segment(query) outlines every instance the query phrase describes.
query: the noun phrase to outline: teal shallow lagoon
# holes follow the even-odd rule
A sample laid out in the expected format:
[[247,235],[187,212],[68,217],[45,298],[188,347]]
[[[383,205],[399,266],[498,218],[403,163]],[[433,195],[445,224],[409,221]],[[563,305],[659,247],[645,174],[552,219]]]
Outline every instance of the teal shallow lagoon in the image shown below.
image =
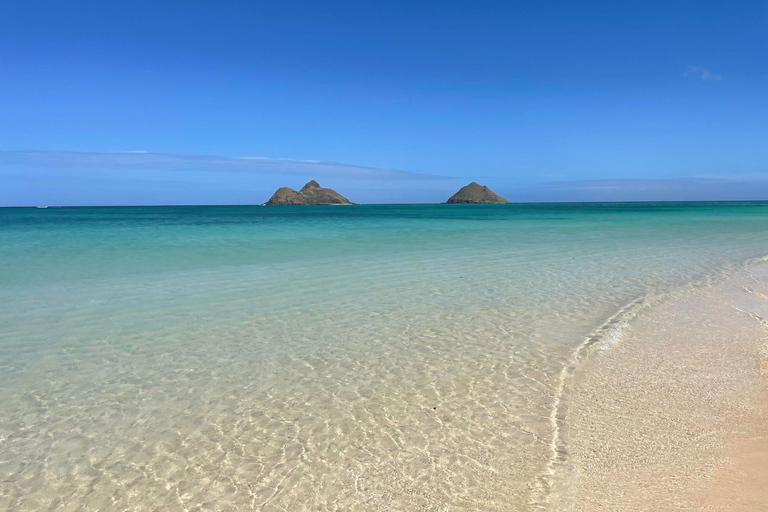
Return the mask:
[[509,509],[509,503],[527,504],[533,483],[550,458],[551,416],[562,368],[583,340],[630,300],[659,293],[768,254],[768,203],[630,203],[626,204],[436,205],[324,207],[191,207],[0,209],[0,410],[0,510],[83,509],[145,510],[242,509]]

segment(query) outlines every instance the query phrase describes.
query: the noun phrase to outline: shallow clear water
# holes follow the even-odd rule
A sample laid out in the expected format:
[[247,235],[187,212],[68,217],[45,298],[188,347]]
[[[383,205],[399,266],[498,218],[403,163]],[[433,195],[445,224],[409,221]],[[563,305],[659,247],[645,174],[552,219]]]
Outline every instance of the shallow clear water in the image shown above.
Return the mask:
[[195,207],[0,209],[0,510],[218,510],[385,509],[525,509],[537,477],[551,456],[552,414],[561,370],[581,341],[626,303],[642,295],[659,292],[768,252],[768,203],[633,203],[629,204],[440,205],[326,207]]

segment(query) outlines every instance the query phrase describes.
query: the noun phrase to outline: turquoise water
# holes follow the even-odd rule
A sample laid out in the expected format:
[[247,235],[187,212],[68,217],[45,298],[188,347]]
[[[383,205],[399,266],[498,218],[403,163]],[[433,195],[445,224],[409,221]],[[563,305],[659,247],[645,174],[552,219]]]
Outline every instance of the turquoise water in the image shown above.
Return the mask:
[[561,369],[584,338],[629,301],[648,294],[657,294],[768,252],[768,203],[739,203],[686,203],[354,206],[350,207],[193,207],[0,209],[0,474],[0,510],[298,510],[525,509],[533,483],[551,455],[552,415]]

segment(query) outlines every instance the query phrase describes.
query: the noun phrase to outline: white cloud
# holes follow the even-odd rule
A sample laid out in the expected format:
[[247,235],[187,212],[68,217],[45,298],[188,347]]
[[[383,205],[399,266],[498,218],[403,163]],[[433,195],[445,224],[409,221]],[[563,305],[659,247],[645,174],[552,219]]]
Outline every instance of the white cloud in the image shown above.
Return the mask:
[[689,65],[684,72],[684,76],[691,76],[696,77],[704,81],[720,81],[723,75],[714,73],[710,70],[706,68],[699,66],[695,66]]
[[284,175],[297,175],[362,180],[443,179],[443,176],[382,168],[375,168],[335,162],[257,157],[243,157],[235,158],[200,155],[181,155],[150,153],[137,151],[108,153],[104,152],[34,151],[0,151],[0,165],[9,166],[17,166],[47,170],[64,169],[88,169],[101,171],[122,170],[192,171]]

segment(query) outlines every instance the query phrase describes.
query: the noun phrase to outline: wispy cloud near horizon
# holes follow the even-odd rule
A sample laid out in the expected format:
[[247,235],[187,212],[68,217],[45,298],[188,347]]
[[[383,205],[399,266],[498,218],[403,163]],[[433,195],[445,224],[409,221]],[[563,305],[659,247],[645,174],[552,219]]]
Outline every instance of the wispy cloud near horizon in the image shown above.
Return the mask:
[[445,176],[382,168],[369,167],[330,161],[305,160],[258,157],[225,157],[206,155],[187,155],[152,153],[140,151],[110,152],[84,152],[30,150],[26,151],[0,151],[0,165],[50,170],[65,169],[120,170],[192,171],[201,172],[221,172],[278,175],[312,176],[356,180],[418,180],[445,179]]
[[696,176],[696,178],[704,180],[714,180],[732,182],[764,182],[768,181],[768,172],[744,172],[740,173],[709,173]]
[[730,200],[763,200],[768,198],[768,181],[762,173],[752,174],[731,174],[703,175],[687,178],[655,179],[600,179],[546,182],[537,185],[524,187],[519,190],[521,196],[533,201],[583,201],[588,202],[621,201],[707,201]]
[[700,66],[688,65],[684,72],[684,76],[690,76],[695,77],[703,81],[719,81],[723,78],[721,74],[715,73],[708,69]]

